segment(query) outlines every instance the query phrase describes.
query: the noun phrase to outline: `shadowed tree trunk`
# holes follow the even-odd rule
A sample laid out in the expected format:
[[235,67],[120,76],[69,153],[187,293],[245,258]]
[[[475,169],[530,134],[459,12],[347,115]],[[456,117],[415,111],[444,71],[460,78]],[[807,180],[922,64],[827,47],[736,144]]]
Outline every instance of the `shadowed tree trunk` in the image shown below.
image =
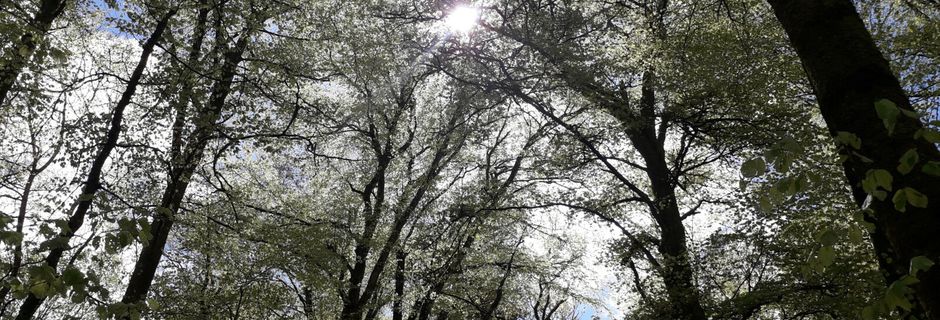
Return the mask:
[[[124,110],[130,104],[139,84],[148,60],[156,44],[160,39],[168,24],[170,19],[177,11],[171,10],[159,20],[150,38],[143,44],[141,56],[134,70],[120,99],[113,110],[109,128],[105,139],[89,170],[86,181],[82,189],[75,212],[70,216],[67,224],[68,228],[60,232],[57,239],[58,243],[50,251],[44,260],[45,264],[55,270],[64,252],[68,247],[68,242],[82,226],[85,218],[92,204],[95,194],[101,187],[101,176],[105,162],[116,145],[120,136]],[[16,320],[30,320],[45,300],[46,297],[39,297],[30,293],[21,306]]]
[[[841,152],[849,157],[843,164],[844,171],[858,204],[872,210],[871,221],[877,226],[872,236],[874,247],[889,277],[907,274],[912,257],[923,256],[940,263],[940,214],[940,178],[921,172],[924,163],[940,160],[940,154],[933,143],[914,135],[925,127],[919,119],[898,114],[893,132],[889,132],[875,108],[875,102],[886,98],[901,109],[911,110],[911,104],[887,60],[883,57],[850,0],[769,0],[776,16],[785,30],[802,63],[815,92],[821,112],[831,134],[835,136],[840,132],[853,133],[861,139],[861,147],[854,151],[848,146],[840,146]],[[917,316],[921,318],[940,319],[940,266],[918,274],[920,283],[913,285],[917,302],[926,314]],[[883,200],[865,196],[861,184],[870,170],[885,169],[893,174],[893,188]],[[903,212],[896,208],[892,200],[898,191],[910,187],[924,194],[927,199],[926,208],[921,208],[908,203]],[[900,159],[912,149],[920,158],[908,175],[896,170]]]
[[237,72],[237,68],[242,59],[247,46],[249,35],[243,34],[233,48],[227,49],[224,55],[220,77],[212,86],[208,103],[193,120],[197,127],[189,137],[181,158],[170,174],[169,180],[151,225],[153,239],[141,249],[122,301],[124,303],[142,303],[146,298],[163,254],[164,248],[192,176],[204,156],[205,150],[223,110]]
[[[563,48],[539,43],[538,37],[528,38],[526,34],[503,27],[498,28],[487,26],[487,28],[533,49],[558,68],[560,78],[571,88],[603,108],[623,124],[626,135],[646,165],[644,169],[650,184],[650,193],[643,191],[608,163],[604,163],[617,177],[649,207],[650,213],[660,231],[658,250],[662,257],[660,274],[663,279],[670,308],[668,317],[676,319],[703,320],[707,319],[696,284],[686,242],[687,236],[675,190],[678,173],[670,168],[665,150],[667,121],[656,115],[656,78],[654,70],[650,69],[643,73],[640,98],[637,104],[632,104],[626,92],[606,88],[590,79],[604,78],[579,66],[569,64],[568,59],[576,55]],[[651,42],[665,41],[667,37],[665,17],[669,3],[665,0],[652,0],[644,3],[645,15],[650,20],[650,30],[653,36]],[[509,93],[536,107],[536,109],[577,136],[582,143],[600,159],[607,159],[573,127],[551,113],[546,105],[515,87],[501,86]]]
[[23,34],[3,55],[0,59],[0,100],[0,109],[2,109],[7,96],[9,92],[14,85],[17,78],[33,55],[37,48],[41,39],[50,29],[54,20],[62,13],[66,5],[66,1],[62,0],[42,0],[39,6],[39,10],[28,22],[24,29]]
[[404,275],[406,264],[406,253],[401,249],[396,251],[396,256],[395,285],[395,298],[392,309],[393,315],[393,320],[403,320],[403,310],[404,288],[405,277]]

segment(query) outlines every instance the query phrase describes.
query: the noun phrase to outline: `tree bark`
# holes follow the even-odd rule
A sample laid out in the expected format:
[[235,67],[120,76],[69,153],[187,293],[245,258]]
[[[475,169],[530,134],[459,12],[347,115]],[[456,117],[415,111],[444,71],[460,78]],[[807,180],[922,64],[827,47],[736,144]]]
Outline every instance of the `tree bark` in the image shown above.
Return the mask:
[[225,52],[221,75],[212,87],[208,104],[194,120],[196,127],[187,142],[181,165],[173,169],[161,200],[160,206],[155,214],[151,226],[153,238],[151,242],[142,247],[121,303],[142,303],[146,298],[163,254],[164,248],[192,176],[203,157],[208,143],[224,108],[226,99],[230,93],[238,65],[243,60],[243,54],[247,47],[248,35],[243,35],[232,48]]
[[67,2],[64,0],[43,0],[40,4],[39,9],[28,23],[23,34],[17,42],[13,44],[0,61],[4,63],[0,69],[0,106],[2,106],[6,100],[8,93],[14,85],[18,76],[25,67],[37,48],[40,40],[50,29],[54,20],[63,12]]
[[668,166],[664,146],[657,137],[655,122],[655,74],[651,71],[644,73],[639,106],[639,120],[629,119],[634,124],[627,127],[627,135],[635,149],[639,152],[646,165],[645,171],[650,182],[653,199],[651,207],[652,215],[660,230],[660,241],[658,250],[662,257],[662,276],[672,310],[670,316],[676,319],[688,319],[703,320],[707,319],[694,279],[694,274],[686,245],[687,236],[678,205],[673,174]]
[[403,318],[404,281],[405,282],[404,272],[406,265],[406,253],[400,248],[396,253],[396,261],[397,263],[395,273],[395,298],[392,309],[393,315],[393,320],[402,320]]
[[[904,212],[897,210],[891,201],[893,194],[889,194],[884,201],[869,196],[867,201],[876,230],[872,236],[877,256],[887,258],[888,274],[907,273],[911,258],[923,256],[940,263],[940,214],[940,178],[922,173],[921,169],[926,161],[940,161],[940,154],[933,143],[913,136],[925,127],[919,119],[899,114],[893,134],[889,132],[874,108],[875,102],[886,98],[900,108],[911,110],[910,102],[894,73],[874,42],[850,0],[769,0],[776,16],[782,25],[798,55],[815,92],[821,112],[830,132],[834,136],[839,132],[853,133],[861,139],[861,147],[856,152],[843,145],[839,150],[849,158],[843,164],[845,174],[851,187],[857,192],[870,169],[886,169],[894,175],[893,191],[911,187],[927,196],[927,208],[919,208],[908,204]],[[940,319],[940,267],[934,267],[918,274],[920,282],[913,286],[917,302],[925,311],[919,318]],[[903,155],[910,150],[915,150],[921,159],[909,174],[901,174],[895,169]],[[866,205],[860,197],[855,197],[860,206]],[[878,241],[886,241],[890,246],[879,245]],[[867,158],[858,157],[855,152]]]
[[[83,225],[85,217],[92,204],[95,194],[101,187],[101,177],[104,165],[111,152],[117,144],[121,131],[121,125],[125,108],[129,105],[139,84],[148,60],[156,44],[160,39],[168,24],[170,19],[177,11],[171,10],[159,20],[150,38],[143,44],[141,56],[132,74],[124,91],[113,112],[106,138],[102,145],[91,166],[85,183],[78,200],[78,204],[73,214],[69,217],[67,229],[61,231],[58,237],[65,240],[65,244],[52,248],[43,262],[55,270],[64,252],[68,247],[67,243]],[[38,297],[30,293],[21,306],[16,320],[30,320],[44,301],[46,297]]]

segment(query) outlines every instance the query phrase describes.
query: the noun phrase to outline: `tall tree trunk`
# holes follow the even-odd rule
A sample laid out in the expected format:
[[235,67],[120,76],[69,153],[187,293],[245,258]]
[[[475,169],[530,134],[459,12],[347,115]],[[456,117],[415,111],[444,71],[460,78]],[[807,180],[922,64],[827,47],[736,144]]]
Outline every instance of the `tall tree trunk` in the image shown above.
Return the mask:
[[[177,11],[171,10],[159,20],[150,38],[143,44],[141,56],[130,78],[124,91],[113,112],[106,138],[102,145],[91,166],[85,183],[78,200],[78,204],[74,213],[70,216],[67,224],[68,228],[60,232],[58,237],[65,240],[63,245],[52,248],[43,262],[55,271],[64,252],[68,247],[67,243],[82,226],[86,215],[92,204],[95,194],[101,187],[101,175],[106,161],[119,139],[124,110],[130,103],[135,93],[154,47],[160,39],[168,24],[170,19]],[[46,298],[30,293],[21,306],[16,320],[30,320]]]
[[398,249],[396,253],[396,267],[394,279],[395,279],[395,298],[392,309],[393,315],[393,320],[403,320],[404,283],[405,279],[404,273],[406,265],[406,254],[402,249]]
[[658,250],[662,257],[662,276],[672,310],[670,317],[677,319],[691,319],[702,320],[707,319],[694,279],[694,274],[689,256],[686,242],[687,238],[676,196],[673,174],[668,167],[664,146],[657,136],[655,124],[655,75],[651,70],[644,74],[639,105],[639,119],[620,119],[626,123],[633,123],[627,130],[627,135],[634,147],[640,154],[646,164],[646,172],[652,190],[653,202],[650,207],[654,219],[660,230],[660,239]]
[[0,68],[0,110],[2,110],[3,103],[6,102],[6,97],[15,83],[17,78],[29,61],[36,50],[41,39],[50,29],[54,20],[62,13],[66,5],[66,0],[43,0],[40,4],[39,9],[33,17],[29,20],[23,34],[18,41],[14,43],[0,58],[2,65]]
[[231,50],[225,52],[222,66],[221,75],[212,87],[208,104],[194,120],[196,127],[190,136],[186,145],[181,165],[172,170],[159,207],[156,212],[151,225],[153,240],[142,247],[121,303],[142,303],[146,298],[163,254],[164,248],[192,176],[204,156],[205,150],[224,108],[225,102],[230,92],[237,70],[237,66],[242,60],[249,36],[244,34]]
[[[861,147],[856,152],[868,159],[851,155],[847,146],[841,146],[841,153],[850,155],[842,165],[850,186],[857,191],[869,170],[877,169],[887,170],[894,175],[893,192],[910,187],[926,195],[928,202],[925,209],[908,204],[903,212],[894,207],[891,193],[883,200],[868,196],[868,208],[872,209],[876,232],[873,236],[877,256],[890,258],[888,268],[905,272],[913,257],[923,256],[940,263],[940,214],[940,178],[922,173],[921,168],[929,161],[940,161],[940,154],[933,143],[913,136],[925,127],[919,119],[899,115],[893,133],[889,132],[876,111],[875,102],[886,98],[900,108],[910,110],[912,106],[887,60],[883,57],[850,0],[769,0],[776,16],[781,23],[798,55],[815,92],[823,116],[830,132],[834,137],[839,132],[853,133],[861,139]],[[940,319],[940,267],[934,267],[918,275],[920,283],[913,285],[917,302],[925,311],[919,318]],[[903,155],[910,150],[916,151],[920,160],[909,174],[901,174],[895,169]],[[878,244],[877,240],[886,240],[890,245],[890,249]],[[860,197],[855,197],[861,206],[865,206]]]

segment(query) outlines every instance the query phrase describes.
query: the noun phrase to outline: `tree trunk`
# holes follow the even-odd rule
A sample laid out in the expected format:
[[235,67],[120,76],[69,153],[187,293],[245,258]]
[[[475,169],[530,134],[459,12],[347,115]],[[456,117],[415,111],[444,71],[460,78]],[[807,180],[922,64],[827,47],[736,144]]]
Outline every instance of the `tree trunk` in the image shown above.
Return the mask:
[[0,61],[4,63],[0,70],[0,107],[6,101],[6,97],[15,83],[17,78],[29,61],[36,50],[40,40],[50,29],[54,20],[62,13],[66,5],[66,0],[44,0],[40,2],[39,10],[30,20],[18,42],[15,42],[3,56]]
[[669,169],[663,144],[657,137],[655,122],[655,75],[653,71],[644,73],[639,104],[639,119],[632,117],[620,120],[628,125],[627,135],[635,149],[639,152],[646,165],[646,172],[652,190],[653,202],[649,207],[660,231],[660,241],[658,250],[662,257],[662,275],[668,298],[671,306],[670,317],[676,319],[689,319],[702,320],[707,319],[694,279],[694,274],[689,256],[686,242],[687,238],[675,192],[675,185],[671,170]]
[[396,258],[397,266],[395,272],[395,298],[392,309],[393,315],[393,320],[402,320],[403,316],[404,283],[405,281],[404,272],[406,265],[405,263],[406,255],[403,250],[399,249],[396,253]]
[[224,108],[226,98],[230,93],[234,78],[237,72],[237,67],[243,58],[243,53],[247,46],[248,35],[243,35],[231,50],[226,52],[222,66],[221,75],[212,87],[208,104],[194,120],[196,124],[196,128],[189,138],[183,156],[182,165],[173,169],[170,175],[170,180],[161,199],[161,203],[153,219],[151,226],[153,238],[149,244],[143,246],[139,255],[121,303],[142,303],[146,298],[163,254],[164,248],[192,176],[196,168],[202,160],[207,145]]
[[[68,229],[61,231],[58,237],[65,240],[62,244],[51,249],[43,262],[55,270],[64,252],[68,247],[67,243],[82,226],[86,215],[92,204],[95,195],[101,186],[101,177],[104,165],[111,152],[116,145],[121,131],[121,125],[125,108],[129,105],[140,81],[148,60],[154,47],[161,37],[167,26],[171,17],[175,14],[176,10],[171,10],[162,17],[157,24],[154,31],[148,40],[143,44],[141,56],[132,74],[124,91],[113,112],[106,138],[94,160],[89,171],[85,184],[79,197],[76,211],[68,218]],[[30,293],[21,306],[16,320],[30,320],[44,301],[46,297],[38,297]]]
[[[921,169],[926,161],[940,161],[940,153],[932,143],[924,139],[915,139],[914,134],[925,128],[919,119],[899,114],[893,134],[888,131],[875,110],[875,102],[886,98],[900,108],[910,110],[911,104],[898,80],[872,39],[850,0],[769,0],[776,16],[781,23],[801,60],[817,97],[821,112],[832,135],[842,132],[853,133],[861,139],[861,147],[856,152],[867,159],[850,154],[849,146],[841,146],[841,152],[850,156],[843,164],[846,176],[852,188],[858,190],[869,169],[886,169],[894,175],[893,191],[911,187],[927,196],[928,202],[926,208],[919,208],[907,203],[905,211],[901,212],[892,203],[893,194],[889,194],[884,201],[868,196],[869,207],[877,230],[873,236],[877,256],[889,258],[889,273],[907,272],[912,257],[923,256],[940,263],[940,214],[940,178],[922,173]],[[926,312],[918,318],[940,319],[940,267],[934,267],[918,274],[920,282],[913,286],[917,302]],[[915,150],[920,160],[909,174],[901,174],[895,169],[903,155],[910,150]],[[887,240],[890,248],[878,244],[876,240]],[[860,206],[865,204],[857,197]]]

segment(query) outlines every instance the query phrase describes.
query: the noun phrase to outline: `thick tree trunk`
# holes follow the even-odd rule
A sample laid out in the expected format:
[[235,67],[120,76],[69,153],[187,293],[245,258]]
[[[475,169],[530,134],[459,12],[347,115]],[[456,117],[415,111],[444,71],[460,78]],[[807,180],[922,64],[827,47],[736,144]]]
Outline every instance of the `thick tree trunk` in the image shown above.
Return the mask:
[[0,58],[0,99],[0,111],[2,109],[8,93],[14,85],[17,78],[29,61],[36,50],[42,37],[48,32],[51,27],[53,22],[63,11],[66,5],[66,0],[43,0],[40,4],[39,9],[33,17],[28,22],[23,34],[18,41],[13,44]]
[[[940,214],[940,178],[921,173],[921,167],[928,161],[940,161],[940,153],[933,144],[923,139],[915,139],[914,134],[925,127],[918,119],[899,114],[893,134],[888,132],[874,106],[876,101],[887,99],[903,109],[911,110],[911,104],[893,71],[876,46],[850,0],[768,0],[801,60],[817,97],[821,112],[831,134],[836,135],[839,131],[853,133],[861,139],[861,148],[855,152],[869,159],[851,155],[843,164],[850,185],[857,190],[870,169],[886,169],[894,175],[893,191],[911,187],[928,197],[927,208],[919,208],[907,203],[905,212],[898,211],[891,201],[893,192],[883,201],[870,197],[869,204],[877,231],[873,236],[877,256],[889,258],[889,274],[907,271],[912,257],[923,256],[940,263]],[[918,275],[920,282],[913,286],[919,305],[927,312],[919,318],[940,319],[940,267],[934,267]],[[916,150],[920,160],[909,174],[901,174],[895,169],[903,155],[910,150]],[[876,241],[888,241],[890,250]],[[842,146],[842,152],[849,155],[848,147]]]
[[[101,177],[104,165],[111,152],[116,145],[121,131],[121,125],[125,108],[129,105],[135,93],[154,47],[160,39],[168,24],[170,19],[177,11],[171,10],[160,19],[149,39],[143,44],[141,56],[120,99],[113,110],[112,117],[106,138],[102,145],[91,166],[74,213],[69,217],[67,230],[62,230],[58,237],[64,239],[64,244],[51,249],[43,262],[55,270],[63,254],[68,247],[67,243],[82,226],[86,215],[92,204],[95,194],[101,187]],[[16,320],[30,320],[44,301],[46,297],[38,297],[30,293],[21,306]]]
[[192,176],[196,168],[202,160],[208,143],[224,108],[225,101],[230,93],[238,65],[242,61],[244,51],[247,47],[248,35],[243,35],[231,50],[226,52],[222,66],[221,75],[212,87],[208,104],[194,120],[196,124],[196,128],[190,136],[183,154],[182,165],[173,169],[169,182],[161,199],[161,204],[154,217],[151,226],[153,240],[142,248],[129,281],[128,286],[122,299],[122,303],[142,303],[146,298],[163,254],[164,248]]

